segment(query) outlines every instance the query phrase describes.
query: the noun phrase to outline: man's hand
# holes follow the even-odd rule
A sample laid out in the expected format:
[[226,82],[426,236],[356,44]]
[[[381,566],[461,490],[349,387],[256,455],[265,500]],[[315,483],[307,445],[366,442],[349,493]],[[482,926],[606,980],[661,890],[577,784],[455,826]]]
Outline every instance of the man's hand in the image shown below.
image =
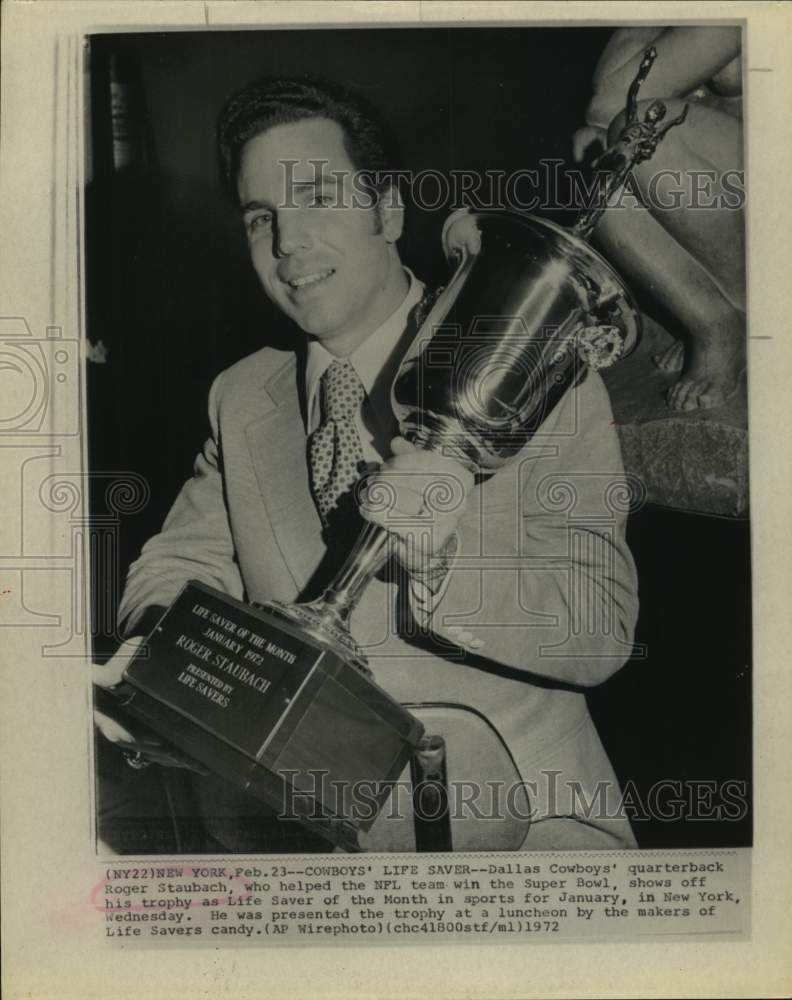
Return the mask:
[[[137,726],[127,719],[122,720],[105,711],[94,708],[94,723],[104,738],[124,752],[125,757],[133,768],[140,769],[153,762],[165,766],[190,769],[203,774],[209,773],[205,768],[173,747],[165,743],[154,734]],[[105,665],[92,665],[92,680],[95,687],[110,690],[121,682],[124,670],[144,641],[144,637],[136,637],[126,641]]]
[[434,452],[419,449],[400,436],[391,441],[392,456],[374,473],[366,478],[360,506],[363,518],[384,527],[398,539],[397,557],[412,576],[422,577],[431,573],[437,561],[455,530],[466,505],[467,498],[473,483],[473,474],[455,460]]
[[125,641],[114,655],[107,663],[102,665],[92,664],[92,683],[98,687],[109,689],[119,684],[122,680],[124,671],[129,663],[134,657],[145,640],[143,636],[136,636]]

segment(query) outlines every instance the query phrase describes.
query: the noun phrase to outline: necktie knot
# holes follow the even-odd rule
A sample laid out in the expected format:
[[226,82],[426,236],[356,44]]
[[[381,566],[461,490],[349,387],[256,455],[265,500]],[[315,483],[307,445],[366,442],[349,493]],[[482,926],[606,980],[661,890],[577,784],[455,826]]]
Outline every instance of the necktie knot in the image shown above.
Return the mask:
[[326,370],[322,378],[324,397],[324,409],[325,419],[344,421],[354,419],[365,396],[365,389],[350,361],[345,360],[334,361]]

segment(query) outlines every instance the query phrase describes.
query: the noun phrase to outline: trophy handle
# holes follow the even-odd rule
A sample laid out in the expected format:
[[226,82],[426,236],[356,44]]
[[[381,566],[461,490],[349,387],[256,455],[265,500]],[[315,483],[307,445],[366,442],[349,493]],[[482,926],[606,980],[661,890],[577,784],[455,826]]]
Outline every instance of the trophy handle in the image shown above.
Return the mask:
[[449,287],[453,286],[457,277],[463,270],[469,256],[475,256],[480,252],[482,247],[481,234],[474,216],[468,207],[462,207],[452,212],[447,218],[442,229],[441,240],[445,256],[450,263],[456,265],[456,270],[449,283]]

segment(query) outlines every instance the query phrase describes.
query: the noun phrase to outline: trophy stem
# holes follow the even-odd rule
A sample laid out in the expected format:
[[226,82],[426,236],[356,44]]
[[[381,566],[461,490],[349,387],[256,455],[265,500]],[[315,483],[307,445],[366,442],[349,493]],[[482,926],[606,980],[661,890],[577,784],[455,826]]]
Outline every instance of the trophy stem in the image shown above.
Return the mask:
[[337,621],[345,626],[362,592],[370,580],[386,562],[388,555],[388,544],[389,532],[379,525],[368,523],[360,534],[354,547],[333,580],[317,603],[327,610]]
[[369,581],[386,562],[389,552],[389,531],[370,522],[362,531],[343,565],[321,597],[309,603],[293,604],[272,601],[262,606],[278,617],[298,626],[302,631],[328,644],[349,663],[366,674],[370,673],[365,655],[353,638],[348,627],[349,618],[359,598]]

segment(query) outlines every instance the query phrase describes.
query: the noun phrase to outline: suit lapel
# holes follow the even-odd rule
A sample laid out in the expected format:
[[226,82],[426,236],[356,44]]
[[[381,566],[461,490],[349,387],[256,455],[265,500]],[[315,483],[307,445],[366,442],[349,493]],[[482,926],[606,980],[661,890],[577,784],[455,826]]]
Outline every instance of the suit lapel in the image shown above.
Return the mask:
[[304,372],[301,364],[292,357],[263,387],[267,395],[263,413],[246,427],[246,438],[261,495],[267,511],[275,542],[299,594],[303,591],[325,551],[320,520],[310,492],[304,410]]
[[[310,597],[325,586],[333,574],[337,554],[328,553],[319,516],[310,489],[306,434],[307,412],[305,369],[305,346],[298,353],[292,354],[256,393],[255,403],[257,415],[244,430],[263,503],[266,509],[274,542],[298,594],[308,590]],[[396,354],[401,354],[409,343],[434,302],[436,294],[425,298],[414,307]],[[396,371],[386,367],[387,399],[385,405],[389,408],[390,381]],[[268,567],[267,576],[276,576],[272,567]]]

